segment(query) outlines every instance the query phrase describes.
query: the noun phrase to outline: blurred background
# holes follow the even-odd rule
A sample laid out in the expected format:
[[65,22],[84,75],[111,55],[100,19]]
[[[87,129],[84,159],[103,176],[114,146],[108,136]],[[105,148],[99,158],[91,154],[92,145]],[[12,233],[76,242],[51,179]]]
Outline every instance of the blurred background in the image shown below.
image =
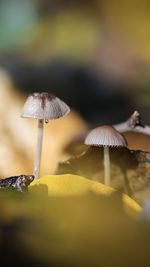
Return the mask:
[[[10,131],[10,138],[8,142],[13,142],[13,147],[16,143],[16,149],[20,150],[20,147],[27,148],[27,154],[31,155],[31,142],[26,141],[27,136],[31,137],[33,128],[29,134],[24,122],[16,124],[15,118],[19,116],[24,97],[30,92],[41,91],[48,91],[55,94],[67,102],[76,113],[61,124],[61,126],[57,125],[59,129],[65,128],[64,133],[71,137],[76,133],[84,131],[88,126],[93,127],[99,124],[115,124],[126,120],[134,110],[139,110],[142,116],[144,124],[149,124],[150,96],[149,90],[150,82],[150,4],[149,0],[79,0],[0,0],[0,89],[2,121],[2,129],[1,133]],[[12,115],[13,119],[9,118],[7,126],[3,127],[5,109]],[[6,152],[2,151],[2,158],[8,156]],[[72,132],[70,136],[70,126],[72,122]],[[19,162],[15,158],[13,162]],[[20,109],[16,110],[16,107],[20,107]],[[14,158],[14,154],[9,157]],[[21,154],[17,154],[20,159]]]
[[[84,136],[88,129],[101,124],[116,124],[124,121],[130,117],[134,110],[138,110],[141,115],[143,124],[150,125],[150,0],[145,0],[0,0],[0,178],[23,174],[32,174],[37,136],[37,121],[30,119],[24,119],[20,118],[24,102],[29,93],[46,91],[54,94],[64,100],[71,108],[71,113],[64,118],[45,124],[41,171],[41,175],[66,172],[75,173],[92,179],[103,181],[103,158],[102,150],[89,151],[80,155],[84,157],[75,157],[68,162],[68,156],[65,149],[74,142],[82,141],[82,149]],[[150,266],[149,247],[149,224],[138,223],[127,216],[123,209],[122,196],[116,192],[112,196],[100,198],[92,193],[88,196],[70,197],[36,197],[33,192],[32,196],[6,195],[0,194],[1,213],[0,227],[1,261],[7,262],[13,266],[13,262],[25,266],[25,262],[36,263],[36,266],[51,266],[73,266]],[[150,195],[150,154],[144,155],[137,170],[138,163],[135,159],[135,155],[128,150],[116,150],[111,155],[111,171],[113,183],[111,185],[121,191],[124,185],[132,197],[139,201]],[[61,183],[58,191],[64,188],[70,188],[69,178],[67,182]],[[132,136],[133,143],[140,145],[139,137]],[[150,135],[146,140],[146,152],[148,147],[150,153]],[[59,161],[66,161],[60,169]],[[77,190],[79,188],[77,178]],[[50,189],[55,190],[55,186]]]
[[149,73],[150,69],[150,35],[149,31],[150,21],[150,4],[148,0],[132,0],[128,1],[108,0],[103,1],[97,0],[20,0],[0,0],[0,64],[9,71],[15,85],[24,92],[31,91],[38,91],[44,90],[53,92],[64,99],[84,117],[89,123],[116,123],[127,118],[134,109],[139,109],[142,113],[145,121],[149,123],[148,112],[150,100],[149,89],[150,77]]

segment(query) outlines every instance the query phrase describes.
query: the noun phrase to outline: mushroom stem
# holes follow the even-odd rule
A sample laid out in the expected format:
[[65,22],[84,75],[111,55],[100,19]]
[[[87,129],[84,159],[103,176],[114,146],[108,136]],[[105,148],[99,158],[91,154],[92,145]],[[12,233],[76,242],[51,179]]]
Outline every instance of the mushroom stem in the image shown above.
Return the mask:
[[110,159],[109,152],[109,148],[108,146],[104,146],[104,181],[106,185],[110,186]]
[[38,120],[38,135],[37,144],[35,156],[34,171],[35,180],[36,179],[40,178],[39,177],[40,172],[41,156],[42,150],[43,136],[43,132],[44,120]]

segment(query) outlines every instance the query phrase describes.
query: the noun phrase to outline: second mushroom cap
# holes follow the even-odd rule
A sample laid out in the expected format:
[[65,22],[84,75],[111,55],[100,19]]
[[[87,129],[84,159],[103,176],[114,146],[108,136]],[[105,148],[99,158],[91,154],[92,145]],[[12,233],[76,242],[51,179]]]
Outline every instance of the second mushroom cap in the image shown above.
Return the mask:
[[105,146],[122,147],[126,147],[127,145],[127,143],[124,137],[119,132],[115,130],[112,126],[104,125],[105,126],[100,126],[92,130],[87,136],[85,140],[85,144],[89,145],[98,146]]

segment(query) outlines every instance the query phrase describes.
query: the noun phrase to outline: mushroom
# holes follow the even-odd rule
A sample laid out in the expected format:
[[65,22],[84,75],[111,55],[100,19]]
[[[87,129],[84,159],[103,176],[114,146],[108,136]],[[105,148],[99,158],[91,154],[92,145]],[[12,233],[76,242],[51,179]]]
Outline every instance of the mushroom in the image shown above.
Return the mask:
[[28,96],[28,97],[24,105],[23,110],[21,116],[23,118],[31,118],[38,119],[38,137],[36,151],[34,167],[34,175],[37,180],[38,177],[39,179],[42,148],[43,136],[43,132],[44,122],[48,123],[49,120],[52,120],[57,119],[66,115],[70,112],[70,108],[68,107],[66,103],[65,103],[57,97],[51,94],[44,92],[41,93],[34,93]]
[[104,181],[106,185],[110,185],[110,162],[109,147],[127,147],[127,143],[126,140],[123,135],[122,135],[116,130],[111,126],[105,125],[104,126],[100,126],[92,130],[87,136],[85,140],[85,144],[88,145],[99,146],[103,146],[104,148]]

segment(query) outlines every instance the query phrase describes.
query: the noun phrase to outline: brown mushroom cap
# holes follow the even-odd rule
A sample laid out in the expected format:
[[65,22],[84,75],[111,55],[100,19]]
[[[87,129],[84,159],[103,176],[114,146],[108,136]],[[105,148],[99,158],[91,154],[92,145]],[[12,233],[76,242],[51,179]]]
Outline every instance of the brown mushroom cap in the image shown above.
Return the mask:
[[57,97],[51,94],[43,92],[44,93],[34,93],[30,95],[29,96],[26,101],[23,108],[23,113],[22,111],[21,117],[28,118],[35,118],[41,120],[52,120],[57,119],[66,115],[70,112],[70,109],[67,104]]
[[88,145],[98,146],[123,147],[127,147],[127,143],[124,137],[117,131],[111,126],[103,125],[105,126],[100,126],[92,130],[87,136],[85,140],[85,144]]

